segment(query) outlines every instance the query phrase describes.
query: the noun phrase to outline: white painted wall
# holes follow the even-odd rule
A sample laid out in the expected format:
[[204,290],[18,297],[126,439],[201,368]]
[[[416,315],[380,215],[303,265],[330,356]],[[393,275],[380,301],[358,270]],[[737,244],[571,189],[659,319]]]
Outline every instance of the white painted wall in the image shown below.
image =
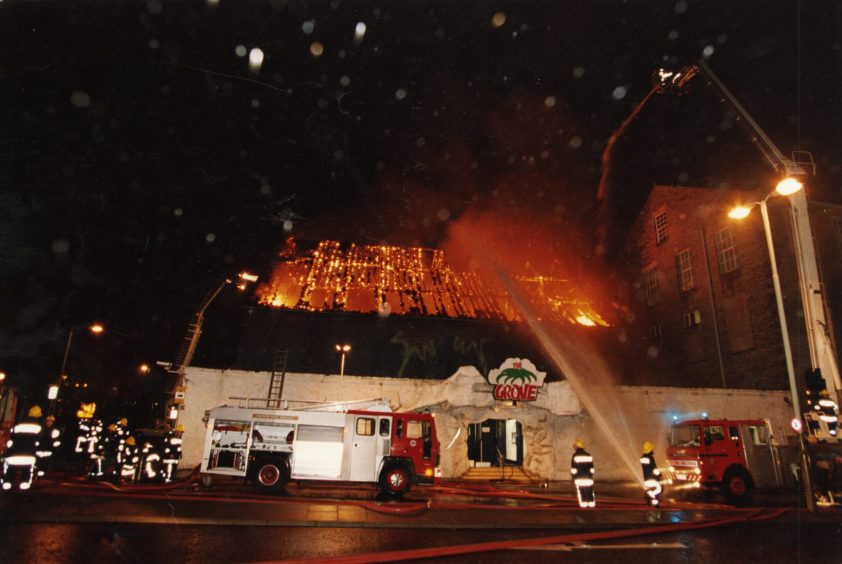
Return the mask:
[[[616,390],[620,406],[609,406],[604,415],[611,424],[607,433],[622,440],[620,449],[613,445],[609,437],[597,429],[593,417],[583,412],[579,399],[567,381],[555,382],[543,386],[536,402],[521,402],[515,406],[493,400],[491,387],[474,367],[462,367],[450,378],[444,381],[375,377],[343,376],[343,400],[386,398],[395,412],[426,408],[436,415],[438,435],[442,450],[442,469],[445,478],[458,477],[467,471],[467,425],[489,419],[516,419],[522,423],[525,445],[524,470],[539,480],[569,480],[569,461],[574,439],[583,438],[594,456],[599,480],[638,479],[637,456],[644,440],[655,442],[658,461],[662,465],[667,433],[673,416],[698,416],[706,410],[712,418],[769,418],[781,443],[792,413],[783,391],[732,390],[641,387],[621,387]],[[202,421],[205,411],[220,405],[238,405],[238,401],[230,398],[266,398],[271,374],[267,372],[252,372],[191,367],[187,371],[185,404],[178,421],[185,427],[182,469],[200,464],[205,429]],[[287,373],[284,386],[284,398],[293,410],[310,402],[333,402],[339,399],[339,375]]]

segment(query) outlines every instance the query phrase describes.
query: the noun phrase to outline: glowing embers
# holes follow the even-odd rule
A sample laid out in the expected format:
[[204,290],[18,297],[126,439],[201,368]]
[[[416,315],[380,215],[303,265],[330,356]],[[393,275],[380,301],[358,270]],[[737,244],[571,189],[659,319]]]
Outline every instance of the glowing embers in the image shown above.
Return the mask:
[[[344,249],[337,241],[321,241],[315,251],[300,253],[290,241],[280,259],[270,282],[257,289],[259,302],[267,306],[312,311],[376,312],[381,315],[415,315],[507,321],[520,321],[520,316],[510,297],[498,283],[483,281],[477,273],[455,271],[448,265],[443,250],[382,245],[351,246]],[[524,286],[538,311],[548,320],[576,323],[587,326],[608,325],[586,301],[575,297],[575,292],[568,281],[542,277],[516,278]]]

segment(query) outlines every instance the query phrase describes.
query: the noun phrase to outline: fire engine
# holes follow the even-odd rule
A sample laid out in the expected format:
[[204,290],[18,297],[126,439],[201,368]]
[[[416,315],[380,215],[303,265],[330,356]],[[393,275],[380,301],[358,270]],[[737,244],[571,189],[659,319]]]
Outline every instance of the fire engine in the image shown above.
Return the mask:
[[677,423],[672,427],[667,452],[667,470],[664,475],[668,483],[689,484],[699,487],[720,487],[728,498],[735,500],[743,499],[756,488],[779,487],[783,485],[778,449],[773,445],[771,429],[768,421],[751,419],[740,420],[692,419]]
[[399,497],[408,492],[413,484],[435,483],[441,476],[439,443],[437,439],[434,415],[426,413],[397,413],[371,410],[318,411],[220,406],[208,411],[201,472],[209,475],[241,476],[253,483],[258,491],[270,493],[280,491],[289,480],[319,480],[375,483],[386,496]]
[[[720,488],[728,500],[742,502],[756,489],[778,488],[793,484],[801,470],[794,470],[799,464],[798,445],[794,439],[788,444],[778,444],[773,438],[769,421],[759,419],[730,420],[725,419],[691,419],[675,423],[671,430],[667,452],[667,468],[664,475],[668,483],[710,488]],[[816,425],[808,433],[805,447],[814,495],[818,501],[834,503],[842,500],[842,443],[827,433],[825,428]]]

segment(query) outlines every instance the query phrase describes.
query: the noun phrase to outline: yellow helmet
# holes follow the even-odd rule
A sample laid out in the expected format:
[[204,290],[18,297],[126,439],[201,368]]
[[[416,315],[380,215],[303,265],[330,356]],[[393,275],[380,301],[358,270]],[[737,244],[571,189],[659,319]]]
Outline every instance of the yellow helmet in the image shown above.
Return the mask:
[[46,418],[46,422],[50,422],[50,423],[54,422],[56,418],[52,415],[48,415]]
[[180,424],[176,426],[175,431],[178,432],[184,432],[184,426]]
[[579,438],[578,438],[574,441],[573,446],[578,449],[583,449],[585,448],[585,444],[583,440]]
[[29,409],[28,413],[28,417],[33,418],[40,418],[42,415],[42,411],[40,407],[41,406],[35,405]]
[[126,444],[131,446],[135,446],[136,445],[136,441],[134,437],[133,436],[129,436],[126,440]]
[[121,418],[118,423],[122,426],[124,427],[128,425],[128,421],[127,418]]
[[643,445],[643,451],[645,455],[654,451],[654,445],[650,441],[646,441]]
[[117,428],[117,425],[115,424],[110,424],[107,429],[108,429],[109,432],[116,432]]
[[820,397],[829,397],[829,393],[828,390],[824,389],[820,391]]

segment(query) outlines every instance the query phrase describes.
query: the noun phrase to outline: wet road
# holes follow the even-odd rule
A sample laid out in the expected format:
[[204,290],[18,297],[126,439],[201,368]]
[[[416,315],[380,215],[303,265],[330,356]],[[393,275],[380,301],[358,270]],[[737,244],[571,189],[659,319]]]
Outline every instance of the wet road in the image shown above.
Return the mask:
[[[697,495],[672,495],[661,511],[650,511],[639,502],[637,490],[620,484],[602,487],[597,510],[579,510],[566,483],[545,489],[517,487],[478,489],[474,486],[416,489],[406,502],[379,502],[373,489],[362,487],[290,487],[288,497],[254,496],[240,486],[224,486],[205,491],[144,489],[124,491],[81,483],[43,483],[32,493],[0,496],[0,562],[251,562],[314,558],[323,560],[362,555],[362,562],[395,555],[395,551],[531,539],[531,546],[513,549],[497,544],[493,550],[432,558],[429,553],[417,561],[456,562],[542,562],[574,559],[579,562],[842,562],[842,511],[828,507],[813,515],[794,509],[794,498],[779,494],[759,496],[764,505],[780,507],[779,511],[729,508]],[[714,528],[679,530],[675,525],[704,523],[733,520]],[[575,535],[621,534],[613,539],[575,540]],[[539,540],[551,537],[561,540],[542,547]],[[667,526],[671,532],[639,534],[648,529],[659,530]]]

